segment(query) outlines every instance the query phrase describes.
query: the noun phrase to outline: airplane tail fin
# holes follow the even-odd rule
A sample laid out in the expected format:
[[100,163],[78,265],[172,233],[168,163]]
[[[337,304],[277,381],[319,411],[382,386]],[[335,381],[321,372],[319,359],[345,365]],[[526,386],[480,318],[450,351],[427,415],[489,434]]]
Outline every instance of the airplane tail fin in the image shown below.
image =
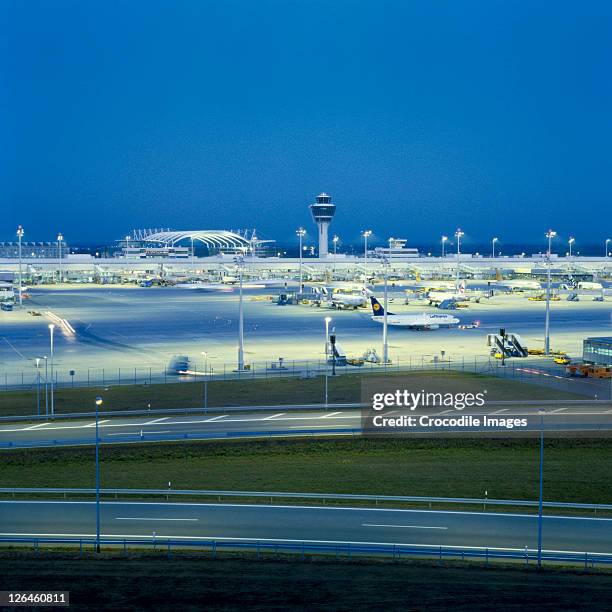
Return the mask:
[[465,294],[466,288],[466,284],[465,280],[462,280],[459,285],[458,289],[460,294]]
[[500,269],[498,267],[496,270],[496,280],[498,281],[502,281],[503,279],[503,275]]
[[[372,296],[371,299],[370,297],[374,317],[375,316],[384,316],[385,313],[384,308],[376,298]],[[389,315],[393,314],[391,312],[387,312],[388,316]]]
[[420,271],[415,271],[415,279],[417,282],[421,282],[421,276],[419,272]]

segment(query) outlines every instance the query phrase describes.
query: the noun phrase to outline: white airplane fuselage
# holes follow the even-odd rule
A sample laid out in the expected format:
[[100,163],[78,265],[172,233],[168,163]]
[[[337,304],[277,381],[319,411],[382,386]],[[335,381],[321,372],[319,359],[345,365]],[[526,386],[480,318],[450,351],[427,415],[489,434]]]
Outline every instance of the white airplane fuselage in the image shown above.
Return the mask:
[[[412,329],[420,329],[424,330],[431,329],[437,329],[441,327],[450,327],[459,324],[460,320],[452,315],[444,314],[430,314],[424,313],[415,315],[409,314],[403,315],[387,314],[387,325]],[[378,323],[384,324],[384,316],[372,315],[372,320]]]

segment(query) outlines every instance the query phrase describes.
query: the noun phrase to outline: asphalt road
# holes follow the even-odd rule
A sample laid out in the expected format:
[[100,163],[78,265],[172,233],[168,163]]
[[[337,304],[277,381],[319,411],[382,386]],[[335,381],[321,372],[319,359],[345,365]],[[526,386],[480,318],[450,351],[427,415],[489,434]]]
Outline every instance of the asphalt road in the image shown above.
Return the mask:
[[[532,515],[468,512],[338,508],[228,504],[105,502],[101,506],[101,533],[103,538],[153,537],[192,540],[290,540],[302,542],[402,544],[420,546],[484,547],[523,550],[527,547],[532,550],[537,547],[537,517]],[[37,537],[47,536],[90,537],[95,534],[95,502],[62,502],[2,501],[0,505],[0,537]],[[548,516],[543,521],[543,548],[549,551],[564,551],[602,553],[612,553],[612,519]]]
[[[278,412],[234,413],[215,412],[201,415],[103,418],[99,422],[100,441],[104,443],[195,439],[199,437],[267,437],[271,435],[337,435],[345,433],[359,433],[362,425],[360,410],[298,411],[282,412],[280,408]],[[95,420],[91,418],[79,420],[60,420],[53,422],[6,424],[0,425],[0,448],[24,446],[44,446],[64,444],[93,444],[95,440]],[[546,412],[544,428],[548,431],[557,430],[570,431],[587,430],[612,431],[612,406],[608,403],[596,405],[573,405],[552,407]],[[470,411],[442,410],[432,411],[431,416],[456,417],[466,414],[502,419],[527,417],[530,431],[539,432],[540,418],[536,407],[502,406]],[[509,431],[502,426],[486,429],[493,432]],[[422,428],[420,432],[441,431],[436,428]],[[385,412],[389,417],[394,415],[390,412]]]

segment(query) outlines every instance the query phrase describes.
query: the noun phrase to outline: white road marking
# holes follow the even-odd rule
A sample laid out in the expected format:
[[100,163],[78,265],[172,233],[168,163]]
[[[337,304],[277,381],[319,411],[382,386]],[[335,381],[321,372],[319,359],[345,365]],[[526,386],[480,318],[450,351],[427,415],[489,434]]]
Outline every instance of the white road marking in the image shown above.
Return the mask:
[[166,518],[144,517],[116,517],[115,520],[123,520],[146,521],[199,521],[199,518]]
[[286,413],[280,413],[266,417],[260,420],[271,420],[276,418],[277,417],[283,416]]
[[382,524],[369,524],[365,523],[367,524],[362,524],[363,527],[370,527],[393,528],[400,528],[423,529],[430,529],[447,530],[449,527],[441,526],[428,526],[406,525]]
[[[82,427],[87,427],[89,428],[97,426],[95,421],[92,423],[84,426]],[[109,422],[110,419],[105,419],[107,420],[100,420],[98,421],[98,425]]]
[[25,431],[35,429],[46,426],[46,425],[50,425],[52,423],[41,423],[35,425],[24,428],[20,430],[14,430],[17,431]]
[[202,421],[205,422],[214,422],[224,418],[228,416],[229,415],[221,415]]
[[500,414],[508,411],[510,409],[504,408],[499,410],[498,410],[491,413],[492,414]]
[[[106,435],[108,436],[139,436],[144,433],[140,431],[130,432],[110,433]],[[161,434],[172,433],[171,430],[165,430],[161,431],[147,431],[146,433],[147,435],[156,434]]]
[[149,425],[153,424],[158,423],[167,419],[171,417],[161,417],[147,422],[142,425]]
[[318,418],[327,418],[334,417],[334,416],[342,414],[341,412],[335,412],[331,413],[324,415]]
[[559,408],[548,412],[548,414],[552,414],[561,412],[567,410],[567,407],[562,407],[564,408]]

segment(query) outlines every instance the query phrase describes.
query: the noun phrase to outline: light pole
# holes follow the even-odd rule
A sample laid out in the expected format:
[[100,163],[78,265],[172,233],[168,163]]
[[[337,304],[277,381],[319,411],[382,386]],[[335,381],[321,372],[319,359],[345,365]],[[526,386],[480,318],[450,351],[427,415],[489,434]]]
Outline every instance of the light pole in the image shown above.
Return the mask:
[[193,275],[194,265],[194,239],[192,235],[191,237],[191,254],[190,252],[191,258],[190,256],[191,262],[191,271]]
[[460,259],[460,239],[464,236],[464,232],[460,228],[455,232],[455,236],[457,240],[457,255],[456,278],[456,287],[458,291],[459,285],[460,264],[459,266]]
[[244,326],[243,303],[243,272],[244,260],[243,256],[239,256],[235,259],[239,269],[239,335],[238,358],[238,371],[241,372],[244,370]]
[[546,301],[545,324],[545,355],[550,356],[550,309],[551,287],[551,257],[552,239],[556,236],[556,232],[550,229],[545,235],[548,240],[547,261],[547,280]]
[[204,364],[204,407],[205,413],[207,410],[208,399],[207,386],[208,379],[207,368],[207,364],[208,354],[206,351],[202,351],[202,355],[205,361]]
[[365,230],[361,233],[364,239],[364,269],[365,283],[367,283],[367,254],[368,256],[367,246],[368,238],[372,235],[372,231],[370,230]]
[[48,358],[49,357],[45,356],[43,358],[45,362],[45,416],[47,416],[48,418],[49,413],[48,390]]
[[57,237],[58,251],[58,261],[59,281],[60,285],[62,282],[62,269],[61,265],[62,263],[61,256],[62,258],[61,251],[61,247],[63,239],[63,236],[61,232],[59,232]]
[[95,445],[96,479],[96,552],[100,554],[100,477],[99,454],[99,409],[103,402],[102,397],[97,396],[95,400],[95,438],[96,436]]
[[608,257],[608,245],[612,240],[612,239],[608,238],[605,242],[605,257]]
[[575,241],[575,239],[574,237],[570,237],[568,241],[569,249],[569,256],[571,259],[572,255],[572,246]]
[[335,275],[336,267],[337,244],[339,240],[339,239],[338,235],[334,235],[332,239],[333,247],[333,270],[332,275]]
[[40,358],[37,357],[35,360],[35,365],[37,373],[37,416],[40,416],[40,362]]
[[497,236],[492,239],[492,258],[495,259],[495,245],[498,240]]
[[299,238],[299,267],[300,287],[299,291],[302,292],[303,290],[303,283],[302,266],[303,260],[302,262],[303,256],[303,238],[307,232],[304,228],[300,227],[296,232]]
[[51,400],[50,405],[50,414],[52,418],[54,415],[54,331],[55,325],[52,323],[48,325],[50,336],[50,351],[51,369],[51,385],[50,396]]
[[544,410],[539,411],[541,417],[540,424],[541,425],[540,432],[540,446],[539,469],[539,491],[538,514],[538,524],[537,563],[538,567],[541,567],[542,561],[542,538],[543,516],[543,477],[544,455]]
[[18,276],[18,298],[20,309],[23,305],[22,298],[22,240],[24,233],[23,226],[19,225],[17,230],[18,244],[18,255],[19,259]]
[[388,313],[388,272],[389,262],[387,258],[384,258],[383,262],[384,270],[384,305],[383,328],[383,364],[388,364],[388,321],[387,317]]
[[131,238],[130,235],[126,235],[125,238],[126,245],[125,256],[126,260],[128,258],[129,250],[129,243]]
[[333,318],[326,316],[324,320],[325,322],[325,406],[328,407],[328,372],[329,350],[329,325]]
[[445,244],[448,240],[448,238],[447,236],[443,236],[441,237],[442,251],[442,258],[446,257],[445,256]]

